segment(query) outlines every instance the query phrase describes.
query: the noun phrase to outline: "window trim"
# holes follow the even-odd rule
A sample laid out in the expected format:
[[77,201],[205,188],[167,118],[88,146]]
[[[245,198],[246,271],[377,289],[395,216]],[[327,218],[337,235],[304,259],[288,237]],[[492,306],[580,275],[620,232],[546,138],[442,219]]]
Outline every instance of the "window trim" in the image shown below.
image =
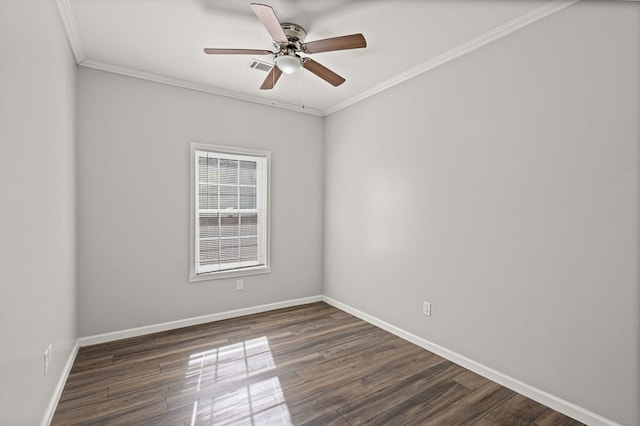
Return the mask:
[[[190,205],[189,212],[190,216],[189,245],[189,282],[197,282],[244,276],[271,273],[270,258],[271,232],[271,152],[246,148],[224,146],[198,142],[191,142],[190,147]],[[266,176],[267,180],[266,189],[266,222],[265,227],[266,237],[265,251],[266,257],[264,265],[260,265],[253,267],[247,267],[238,269],[218,271],[196,274],[195,270],[196,254],[196,240],[195,231],[196,227],[195,218],[196,211],[195,206],[197,182],[195,174],[196,166],[196,150],[210,151],[221,154],[245,156],[261,157],[266,159]]]

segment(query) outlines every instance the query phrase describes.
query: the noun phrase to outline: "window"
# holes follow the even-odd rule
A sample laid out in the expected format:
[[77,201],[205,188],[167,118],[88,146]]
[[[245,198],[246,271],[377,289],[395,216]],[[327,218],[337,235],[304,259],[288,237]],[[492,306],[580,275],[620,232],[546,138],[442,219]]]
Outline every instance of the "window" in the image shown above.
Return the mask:
[[268,200],[270,153],[267,152],[192,143],[191,149],[192,154],[191,181],[191,262],[190,281],[195,281],[269,272],[269,243]]

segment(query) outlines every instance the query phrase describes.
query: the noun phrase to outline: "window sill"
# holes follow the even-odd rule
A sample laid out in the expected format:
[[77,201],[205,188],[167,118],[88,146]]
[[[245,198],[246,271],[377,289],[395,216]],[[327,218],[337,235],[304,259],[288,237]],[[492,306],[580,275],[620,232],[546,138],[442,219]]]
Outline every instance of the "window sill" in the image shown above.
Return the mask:
[[195,275],[191,273],[189,277],[189,282],[197,282],[214,280],[237,277],[270,273],[271,271],[270,266],[260,266],[252,268],[245,268],[236,270],[217,272],[213,272]]

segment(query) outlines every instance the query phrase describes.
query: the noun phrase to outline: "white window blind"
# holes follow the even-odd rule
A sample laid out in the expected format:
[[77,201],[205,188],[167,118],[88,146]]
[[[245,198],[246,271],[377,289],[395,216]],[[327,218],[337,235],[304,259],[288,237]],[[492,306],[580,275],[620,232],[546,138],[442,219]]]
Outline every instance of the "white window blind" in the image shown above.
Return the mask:
[[195,275],[210,274],[220,272],[268,267],[267,248],[267,163],[268,156],[230,153],[211,150],[195,149],[194,193],[194,260],[193,271]]

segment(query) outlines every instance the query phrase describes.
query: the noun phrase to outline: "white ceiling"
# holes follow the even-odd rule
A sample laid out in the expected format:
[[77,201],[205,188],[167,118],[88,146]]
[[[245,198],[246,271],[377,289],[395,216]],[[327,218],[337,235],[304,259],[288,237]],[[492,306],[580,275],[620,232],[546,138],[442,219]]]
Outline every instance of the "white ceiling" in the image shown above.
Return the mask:
[[253,58],[272,63],[270,56],[207,55],[202,51],[205,47],[273,49],[271,38],[249,6],[250,1],[226,0],[57,0],[76,59],[81,66],[101,69],[295,110],[300,110],[303,102],[307,113],[326,115],[385,88],[425,71],[536,21],[576,2],[570,0],[265,0],[275,11],[280,21],[297,23],[306,29],[308,41],[362,32],[367,40],[367,48],[310,55],[317,61],[346,78],[346,83],[336,88],[308,72],[299,70],[293,75],[282,75],[274,90],[262,92],[259,88],[267,73],[248,67]]

